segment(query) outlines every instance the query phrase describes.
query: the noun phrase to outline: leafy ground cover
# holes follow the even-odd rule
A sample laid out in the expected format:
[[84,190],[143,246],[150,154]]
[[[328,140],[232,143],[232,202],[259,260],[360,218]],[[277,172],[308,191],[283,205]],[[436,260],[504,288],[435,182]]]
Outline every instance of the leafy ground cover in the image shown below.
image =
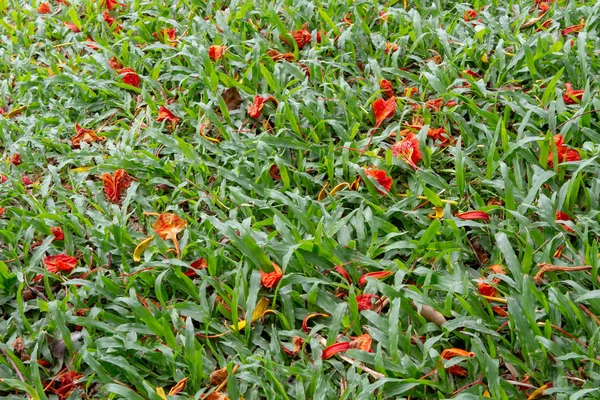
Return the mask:
[[0,394],[7,398],[60,399],[222,399],[547,398],[565,399],[600,398],[598,241],[600,200],[598,63],[600,2],[535,0],[457,2],[296,0],[172,1],[56,0],[49,3],[0,0],[0,153]]

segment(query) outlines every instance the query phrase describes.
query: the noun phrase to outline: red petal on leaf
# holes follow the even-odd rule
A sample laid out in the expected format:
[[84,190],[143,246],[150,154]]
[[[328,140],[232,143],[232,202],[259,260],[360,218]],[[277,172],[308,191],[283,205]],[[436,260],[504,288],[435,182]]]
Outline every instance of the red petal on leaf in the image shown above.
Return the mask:
[[71,29],[73,32],[78,33],[80,32],[80,29],[74,24],[70,22],[65,21],[64,24],[67,28]]
[[281,180],[280,170],[278,166],[275,164],[270,167],[269,172],[270,177],[275,180]]
[[51,227],[50,229],[52,234],[54,237],[53,241],[65,240],[64,239],[64,233],[61,227]]
[[124,68],[123,64],[118,61],[116,57],[111,57],[108,62],[109,66],[115,70],[121,70]]
[[347,271],[343,266],[339,265],[338,265],[333,268],[333,270],[334,270],[345,278],[350,285],[352,282],[350,276]]
[[113,175],[106,173],[100,177],[104,183],[104,187],[107,199],[114,203],[119,203],[123,191],[127,189],[131,184],[133,179],[124,169],[120,169],[115,171]]
[[426,105],[427,109],[434,111],[440,111],[443,104],[443,99],[441,98],[436,99],[427,101],[425,105]]
[[140,82],[140,78],[134,70],[130,68],[123,68],[118,71],[119,74],[122,75],[122,79],[123,83],[128,84],[135,87],[139,87]]
[[460,357],[473,358],[476,356],[474,352],[469,352],[465,350],[457,348],[449,348],[451,349],[447,349],[443,350],[441,354],[441,358],[448,360],[454,357]]
[[562,30],[561,31],[561,35],[564,36],[565,36],[571,33],[575,33],[579,32],[583,29],[585,25],[585,21],[582,19],[580,24],[575,25],[567,27]]
[[363,351],[368,352],[372,352],[372,339],[370,335],[368,334],[364,334],[352,339],[352,342],[350,342],[350,349],[354,349]]
[[48,256],[44,259],[44,263],[48,271],[53,273],[62,272],[68,273],[72,271],[76,267],[78,262],[77,258],[63,254],[57,254],[59,255]]
[[582,99],[585,92],[584,90],[573,90],[572,86],[569,82],[565,84],[566,89],[565,93],[563,95],[563,101],[567,104],[575,104],[580,103]]
[[392,84],[391,82],[385,79],[382,79],[379,84],[380,85],[380,89],[389,97],[394,97],[394,93],[393,89]]
[[457,376],[465,377],[468,376],[468,371],[462,367],[458,365],[453,365],[447,368],[446,367],[446,371],[451,374]]
[[305,45],[311,42],[312,38],[312,37],[309,31],[305,29],[301,29],[303,30],[298,30],[289,32],[290,34],[294,39],[298,45],[298,47],[300,50],[304,48]]
[[492,309],[498,316],[503,317],[508,317],[508,315],[507,311],[503,308],[499,306],[491,306]]
[[338,353],[347,351],[350,347],[350,342],[340,342],[327,347],[323,350],[322,357],[323,360],[326,360]]
[[478,290],[480,294],[486,296],[493,297],[497,294],[497,290],[494,287],[482,280],[478,280]]
[[261,284],[265,287],[271,289],[277,286],[283,275],[282,271],[278,265],[273,262],[272,261],[272,265],[274,269],[272,272],[266,272],[260,271],[261,279]]
[[38,14],[47,14],[51,13],[51,9],[49,3],[45,2],[44,2],[40,4],[37,10]]
[[382,271],[370,272],[365,274],[360,277],[359,281],[359,285],[362,286],[366,284],[367,282],[367,278],[372,278],[381,280],[386,278],[392,275],[394,271]]
[[376,121],[375,128],[378,128],[385,119],[391,118],[394,114],[396,110],[396,98],[393,96],[388,99],[389,100],[384,100],[380,98],[375,100],[372,105]]
[[[556,213],[555,217],[556,221],[572,221],[572,220],[569,215],[565,213],[560,211],[556,211]],[[569,232],[573,233],[575,231],[574,230],[565,224],[560,224],[559,222],[559,225]]]
[[464,21],[468,22],[476,18],[477,18],[478,13],[474,10],[470,9],[466,11],[465,12],[463,16]]
[[11,156],[10,161],[13,165],[17,166],[21,164],[21,158],[19,153],[15,153]]
[[211,45],[209,48],[208,54],[211,60],[216,61],[220,60],[222,58],[225,48],[225,46],[219,45]]
[[491,220],[491,217],[486,212],[482,211],[467,211],[469,212],[459,213],[455,215],[455,216],[460,219],[465,220],[482,220],[487,221]]
[[119,32],[122,28],[119,24],[116,23],[116,19],[110,16],[108,10],[105,10],[103,16],[105,22],[110,26],[114,26],[114,30],[115,32]]
[[414,87],[408,87],[404,89],[404,97],[411,98],[413,97],[411,96],[418,94],[418,89]]
[[422,155],[419,147],[419,143],[417,138],[415,134],[410,133],[402,140],[394,144],[391,149],[393,155],[402,159],[416,170],[418,169],[417,163],[422,159]]
[[358,310],[361,311],[367,310],[371,310],[373,307],[372,299],[379,299],[379,296],[372,294],[361,294],[355,297],[358,305]]
[[158,113],[157,122],[165,121],[166,120],[172,122],[175,126],[180,120],[180,119],[164,106],[160,106]]
[[308,327],[308,321],[313,318],[316,317],[327,317],[331,316],[329,314],[319,313],[314,313],[307,315],[304,319],[302,323],[302,329],[306,334],[310,333],[310,329]]
[[294,336],[292,340],[293,348],[293,350],[289,350],[289,349],[282,345],[282,350],[288,354],[288,355],[293,356],[299,352],[299,351],[302,347],[304,343],[304,339],[300,337],[296,336]]
[[363,168],[366,175],[373,178],[384,188],[386,192],[384,192],[379,189],[377,189],[379,193],[384,194],[389,191],[392,185],[392,178],[387,175],[386,171],[374,168],[369,168],[371,169]]
[[262,110],[264,107],[266,99],[258,95],[256,95],[254,99],[254,103],[249,103],[248,108],[248,114],[251,118],[258,119],[261,115]]
[[190,263],[190,269],[189,267],[185,273],[184,271],[184,275],[191,277],[198,276],[197,271],[200,270],[204,269],[208,267],[206,259],[202,257]]

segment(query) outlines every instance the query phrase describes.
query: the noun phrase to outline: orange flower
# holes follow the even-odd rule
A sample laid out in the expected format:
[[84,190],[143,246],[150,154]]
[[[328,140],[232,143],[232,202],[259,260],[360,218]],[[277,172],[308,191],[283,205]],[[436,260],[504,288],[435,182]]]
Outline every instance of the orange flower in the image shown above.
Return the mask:
[[311,35],[309,31],[305,29],[300,29],[302,30],[291,31],[289,32],[298,45],[298,49],[302,50],[306,44],[310,43],[312,39]]
[[442,98],[440,98],[436,99],[427,101],[425,105],[429,110],[436,111],[436,112],[440,111],[443,104],[443,102]]
[[175,47],[176,43],[172,43],[177,40],[176,29],[174,28],[168,28],[164,27],[159,33],[156,32],[151,35],[156,38],[158,40],[167,41],[171,42],[171,45]]
[[380,298],[376,295],[372,294],[361,294],[355,297],[358,305],[358,310],[361,311],[367,310],[371,310],[373,307],[372,299],[378,299]]
[[481,278],[478,282],[478,290],[480,294],[484,296],[495,297],[497,293],[497,291],[494,287],[487,283],[482,279]]
[[[119,5],[118,1],[114,0],[103,0],[102,2],[103,6],[107,8],[109,11],[114,9],[117,5]],[[123,4],[121,4],[121,6],[126,6]]]
[[323,350],[322,357],[323,360],[326,360],[338,353],[347,351],[350,347],[350,342],[339,342],[327,347]]
[[583,18],[579,24],[567,27],[562,30],[561,31],[561,36],[565,36],[571,33],[575,33],[579,32],[584,28],[585,24],[585,20]]
[[74,24],[70,22],[65,21],[64,24],[67,27],[73,31],[73,32],[78,33],[80,32],[80,29]]
[[111,57],[108,62],[109,66],[115,70],[120,70],[124,68],[123,64],[118,61],[116,57]]
[[37,10],[38,14],[47,14],[51,13],[51,9],[49,3],[45,2],[44,2],[40,4]]
[[362,275],[359,280],[359,284],[360,286],[364,286],[367,282],[367,278],[371,278],[378,279],[382,280],[392,275],[393,275],[393,271],[386,270],[388,271],[382,271],[370,272]]
[[21,158],[19,153],[15,153],[11,156],[10,160],[10,164],[11,163],[16,166],[20,165],[21,163]]
[[478,14],[475,10],[470,9],[466,11],[465,12],[463,16],[464,21],[468,22],[476,18],[477,18]]
[[266,272],[260,271],[261,277],[261,284],[265,287],[269,289],[276,287],[283,276],[282,271],[278,265],[273,262],[272,261],[272,265],[274,269],[272,272]]
[[248,108],[248,113],[251,118],[258,119],[261,115],[262,110],[264,106],[266,99],[261,96],[257,95],[256,95],[254,99],[254,103],[249,103]]
[[6,208],[2,207],[0,207],[0,217],[3,215],[6,210]]
[[118,169],[120,170],[115,171],[113,175],[106,173],[101,176],[101,178],[104,183],[104,187],[107,199],[112,202],[118,204],[120,201],[121,196],[123,191],[129,187],[134,179],[123,169]]
[[[457,357],[464,357],[471,358],[475,357],[475,353],[456,348],[452,348],[450,349],[446,349],[442,351],[441,356],[442,359],[450,360],[452,358]],[[462,376],[468,376],[468,371],[456,364],[446,368],[446,371],[453,375]]]
[[404,97],[412,98],[412,96],[418,94],[418,88],[412,87],[406,87],[404,90]]
[[288,354],[288,355],[293,356],[299,352],[302,347],[304,343],[304,339],[298,336],[294,336],[292,340],[293,348],[293,350],[289,350],[289,349],[282,345],[282,350]]
[[57,273],[61,272],[68,273],[72,271],[76,267],[78,262],[77,258],[64,254],[57,254],[59,255],[48,256],[44,259],[44,263],[48,271],[52,273]]
[[211,60],[216,61],[220,60],[222,58],[225,48],[225,46],[219,45],[211,45],[209,48],[208,54]]
[[389,42],[387,43],[386,43],[384,51],[386,55],[394,52],[398,50],[399,48],[398,44]]
[[114,26],[114,32],[118,32],[122,29],[121,25],[119,25],[113,17],[111,17],[108,11],[109,10],[105,10],[103,16],[105,22],[110,26]]
[[456,217],[463,220],[482,220],[487,221],[491,220],[491,217],[486,212],[482,211],[469,211],[467,212],[455,214]]
[[71,138],[71,146],[74,148],[79,148],[82,142],[91,143],[102,141],[106,139],[104,136],[99,137],[93,129],[83,128],[77,124],[75,124],[76,135]]
[[[572,220],[569,215],[565,213],[560,211],[556,211],[555,217],[556,221],[572,221]],[[574,233],[574,230],[567,225],[565,224],[559,223],[559,225],[569,232]]]
[[367,176],[372,178],[376,180],[383,188],[385,192],[377,188],[378,192],[385,195],[390,189],[392,185],[392,178],[387,175],[386,171],[374,168],[364,168],[364,171]]
[[416,170],[418,169],[417,163],[422,159],[422,155],[419,148],[419,143],[417,138],[415,134],[410,133],[402,140],[394,144],[391,149],[393,155],[402,159]]
[[583,90],[573,90],[573,86],[569,83],[565,83],[566,91],[563,95],[563,101],[567,104],[575,104],[581,102],[582,99],[585,91]]
[[158,113],[157,122],[161,122],[166,120],[172,122],[173,126],[179,123],[180,119],[164,106],[160,106]]
[[376,121],[375,128],[378,128],[384,120],[393,117],[396,110],[396,97],[392,96],[388,100],[384,100],[381,98],[376,99],[372,105]]
[[433,139],[433,140],[437,140],[440,141],[440,146],[446,146],[453,142],[455,140],[449,135],[448,135],[444,127],[440,127],[442,128],[430,128],[429,127],[427,136]]
[[350,342],[350,344],[349,348],[363,351],[368,352],[372,352],[372,339],[370,335],[368,334],[364,334],[357,337],[353,338],[352,342]]
[[267,52],[267,53],[273,60],[274,61],[279,61],[284,60],[290,62],[294,61],[294,54],[292,53],[286,53],[284,54],[277,51],[277,50],[272,49]]
[[394,93],[391,82],[385,79],[381,79],[379,85],[380,83],[380,89],[389,97],[394,97]]
[[488,268],[495,274],[499,274],[505,275],[506,273],[506,272],[503,266],[498,264],[494,264],[496,265],[492,265]]
[[123,68],[117,71],[121,76],[122,74],[122,79],[123,83],[139,88],[140,80],[140,78],[134,70],[130,68]]
[[[554,142],[557,150],[557,154],[558,162],[561,163],[567,161],[567,162],[578,161],[581,159],[579,154],[577,150],[569,149],[564,146],[564,139],[561,134],[554,135]],[[549,167],[553,167],[553,154],[552,152],[548,154],[548,159],[547,163]]]
[[65,237],[62,228],[58,227],[51,227],[50,229],[52,234],[54,237],[53,241],[57,241],[64,240]]
[[160,214],[158,218],[154,223],[152,227],[153,229],[163,240],[170,239],[174,242],[177,257],[179,257],[180,253],[177,237],[177,234],[183,230],[186,226],[186,221],[182,219],[175,214],[171,213],[163,213],[165,214]]

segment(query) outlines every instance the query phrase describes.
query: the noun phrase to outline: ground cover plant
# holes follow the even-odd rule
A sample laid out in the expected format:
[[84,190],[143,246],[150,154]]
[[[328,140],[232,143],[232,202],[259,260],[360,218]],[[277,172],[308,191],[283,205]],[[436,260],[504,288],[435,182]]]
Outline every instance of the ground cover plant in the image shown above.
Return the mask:
[[58,399],[261,399],[600,398],[600,286],[598,276],[600,172],[598,24],[600,3],[593,1],[490,0],[467,3],[434,1],[238,0],[226,1],[54,0],[50,2],[0,0],[0,394],[5,398]]

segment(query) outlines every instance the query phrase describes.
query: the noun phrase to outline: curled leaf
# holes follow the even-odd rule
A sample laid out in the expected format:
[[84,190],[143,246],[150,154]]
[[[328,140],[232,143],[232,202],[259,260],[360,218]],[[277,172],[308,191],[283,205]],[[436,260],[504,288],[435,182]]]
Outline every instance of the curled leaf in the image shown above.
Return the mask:
[[141,257],[144,252],[150,244],[154,238],[154,235],[151,236],[141,241],[136,247],[133,254],[133,261],[138,263],[141,259]]
[[349,187],[351,185],[347,182],[344,182],[339,184],[332,189],[329,194],[332,196],[341,191]]
[[323,187],[319,193],[318,198],[319,201],[321,201],[327,197],[327,189],[329,185],[329,182],[326,182]]
[[184,390],[187,383],[188,379],[186,376],[185,378],[181,379],[176,385],[171,388],[168,394],[170,396],[176,395],[183,390]]
[[302,329],[305,333],[309,333],[310,331],[310,329],[308,327],[308,321],[313,318],[316,317],[327,317],[331,316],[329,314],[321,313],[312,313],[305,317],[302,323]]

